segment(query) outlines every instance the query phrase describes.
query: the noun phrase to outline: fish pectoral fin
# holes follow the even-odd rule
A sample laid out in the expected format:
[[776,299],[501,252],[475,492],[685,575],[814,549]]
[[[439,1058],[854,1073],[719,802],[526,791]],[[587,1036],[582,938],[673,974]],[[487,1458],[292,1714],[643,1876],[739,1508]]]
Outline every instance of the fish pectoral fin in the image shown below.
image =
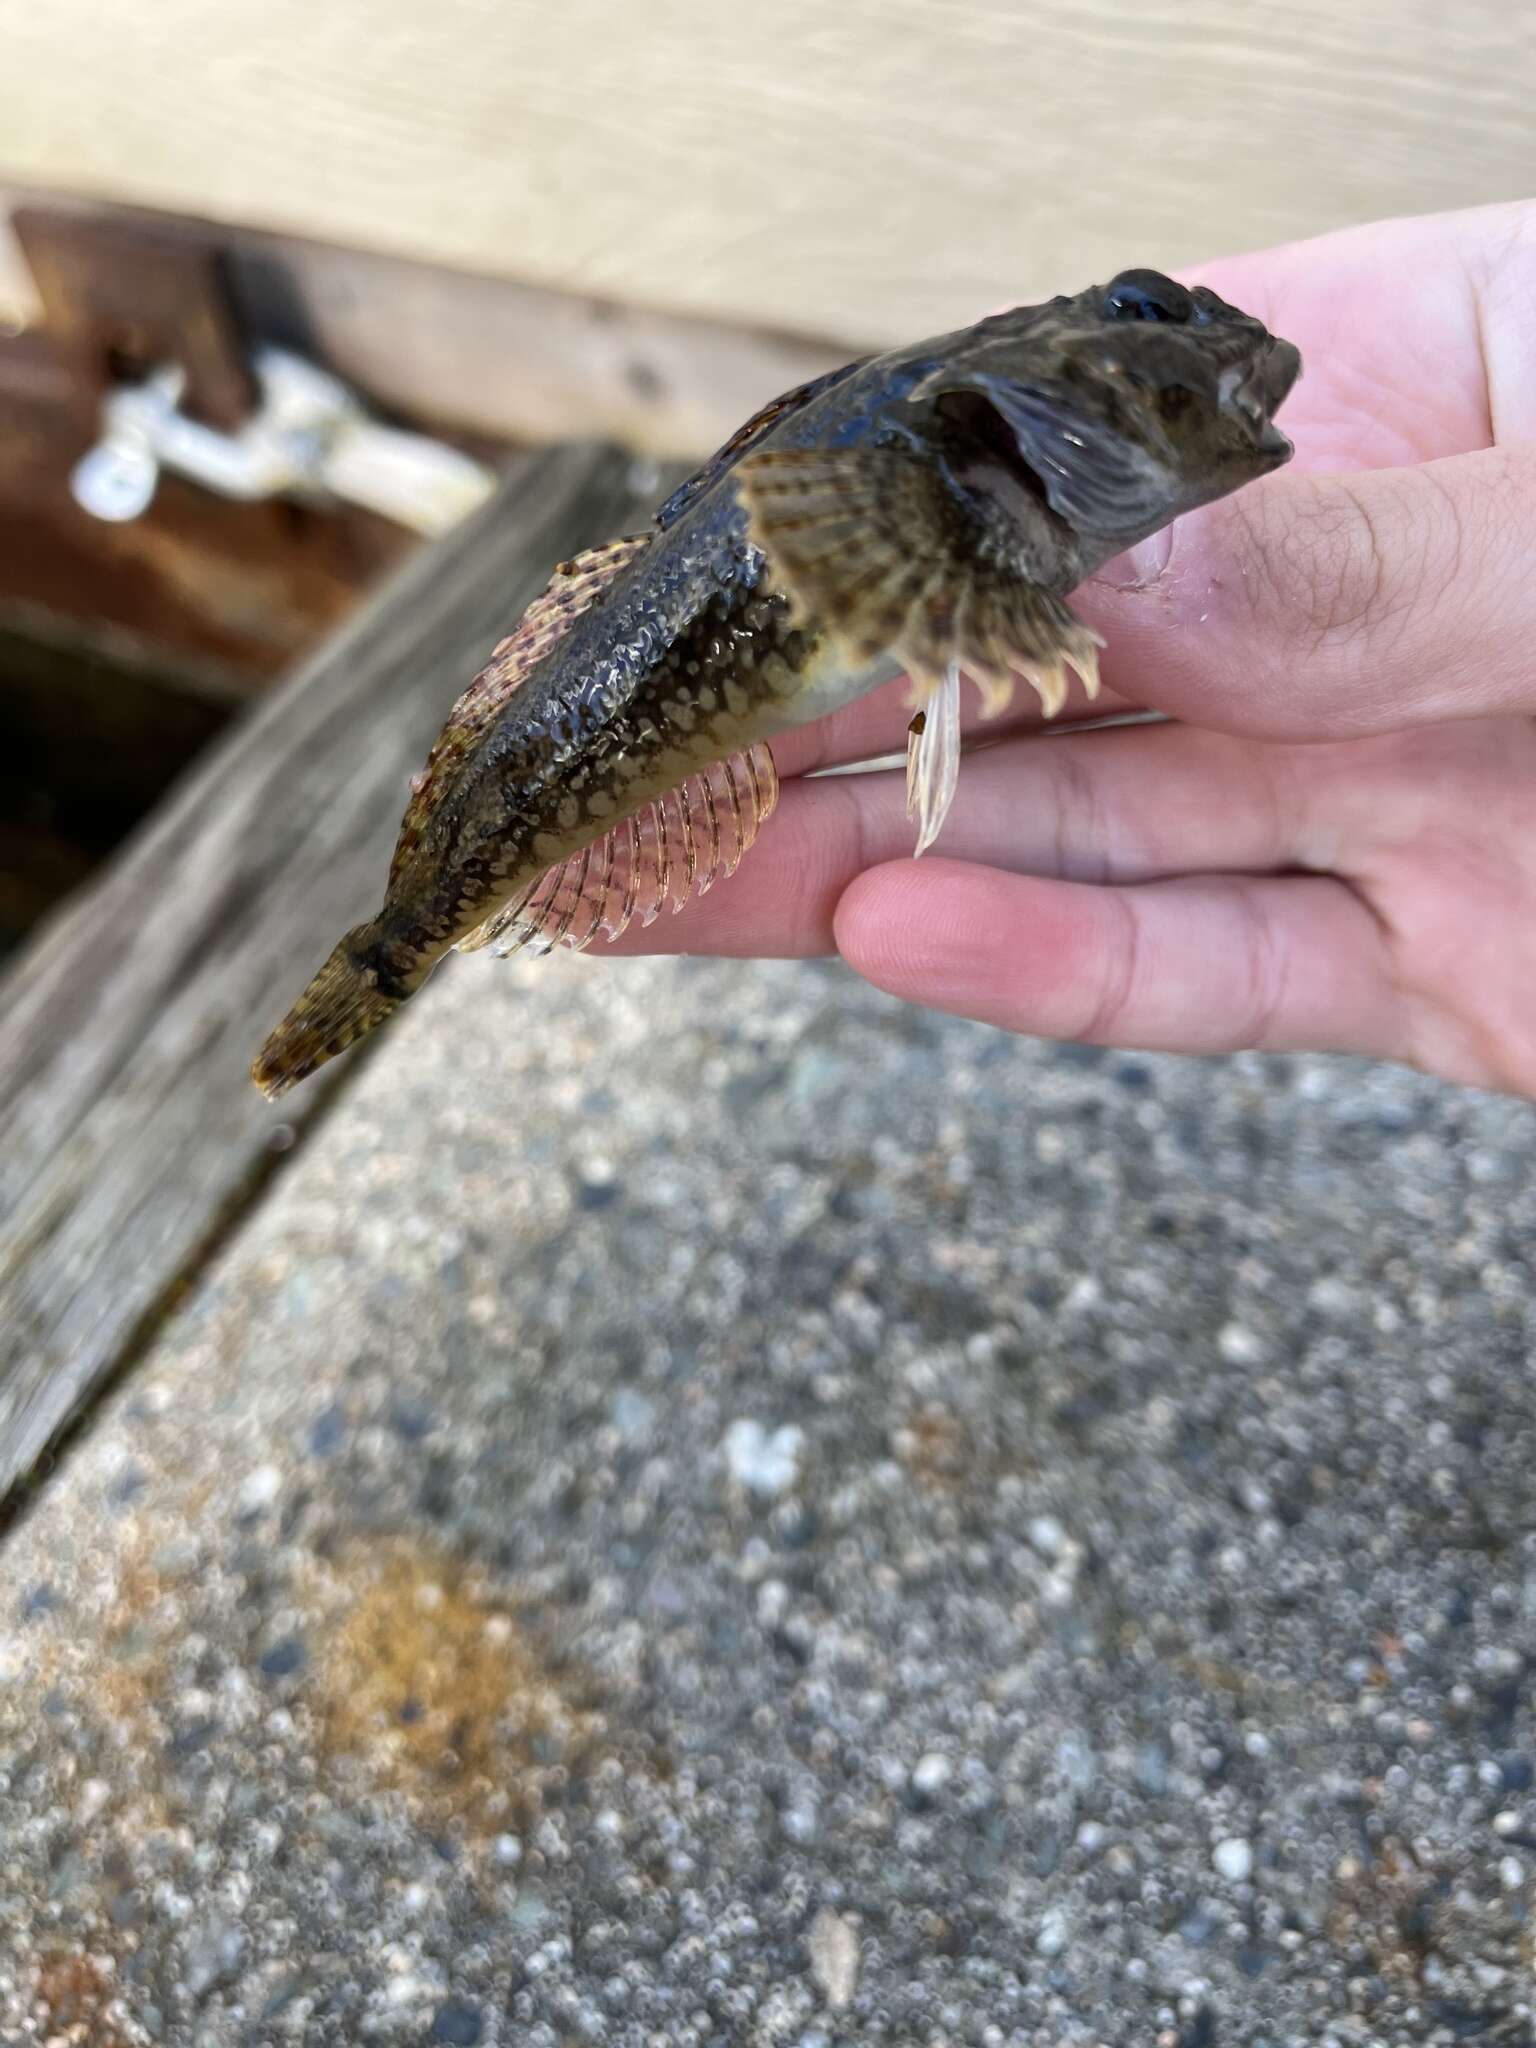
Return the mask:
[[919,734],[929,842],[951,794],[959,745],[959,688],[950,671],[970,676],[981,694],[983,716],[996,716],[1010,704],[1017,675],[1031,683],[1048,718],[1065,704],[1070,670],[1080,675],[1090,699],[1098,692],[1097,636],[1081,623],[1062,599],[1032,582],[934,463],[896,449],[774,450],[743,458],[734,474],[752,540],[768,561],[772,575],[802,613],[815,619],[860,667],[894,654],[921,691],[937,691],[940,705]]
[[777,803],[779,783],[769,746],[759,743],[699,771],[545,874],[457,944],[465,952],[487,947],[502,958],[522,950],[539,956],[559,948],[579,952],[599,937],[615,940],[635,921],[648,927],[664,909],[674,912],[735,871]]
[[480,737],[497,718],[516,689],[593,604],[624,567],[648,546],[654,536],[644,533],[619,538],[585,550],[556,568],[545,591],[528,605],[513,631],[496,646],[489,661],[459,698],[433,746],[425,767],[416,775],[391,864],[389,884],[393,885],[420,843],[426,827]]
[[929,463],[900,451],[884,449],[777,450],[743,458],[733,477],[748,518],[749,538],[765,554],[776,581],[800,610],[815,617],[861,667],[903,647],[916,614],[933,613],[954,603],[956,540],[950,526],[963,516],[963,506]]

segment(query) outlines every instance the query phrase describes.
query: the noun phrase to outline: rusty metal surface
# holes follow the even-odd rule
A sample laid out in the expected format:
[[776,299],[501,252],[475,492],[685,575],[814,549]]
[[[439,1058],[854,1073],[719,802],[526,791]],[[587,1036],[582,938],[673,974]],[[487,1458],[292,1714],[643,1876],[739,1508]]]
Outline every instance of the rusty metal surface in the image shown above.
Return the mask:
[[282,503],[238,504],[169,478],[144,518],[114,527],[88,517],[70,496],[69,472],[97,435],[101,397],[110,376],[176,360],[189,370],[189,401],[211,424],[235,424],[243,415],[250,390],[245,343],[225,287],[223,258],[213,232],[114,214],[102,219],[33,204],[17,209],[13,222],[37,279],[43,324],[0,340],[0,621],[31,607],[95,633],[105,626],[222,694],[256,690],[338,622],[380,573],[410,550],[414,539],[384,519],[354,508],[305,508]]

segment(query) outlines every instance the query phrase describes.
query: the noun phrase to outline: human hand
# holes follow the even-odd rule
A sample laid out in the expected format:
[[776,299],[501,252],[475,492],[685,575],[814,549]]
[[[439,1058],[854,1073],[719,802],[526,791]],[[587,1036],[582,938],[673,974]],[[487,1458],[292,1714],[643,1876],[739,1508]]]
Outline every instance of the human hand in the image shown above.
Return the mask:
[[623,947],[786,957],[837,951],[868,980],[907,999],[1036,1035],[1166,1050],[1339,1049],[1401,1059],[1454,1080],[1536,1095],[1536,377],[1536,205],[1520,204],[1367,228],[1205,267],[1193,275],[1300,345],[1306,370],[1282,420],[1298,451],[1291,468],[1181,521],[1083,587],[1073,605],[1104,637],[1109,704],[1160,710],[1180,723],[1051,736],[1025,710],[983,726],[968,692],[969,753],[938,852],[914,863],[900,771],[817,778],[809,772],[901,750],[910,713],[899,683],[774,746],[784,780],[781,813],[736,878]]

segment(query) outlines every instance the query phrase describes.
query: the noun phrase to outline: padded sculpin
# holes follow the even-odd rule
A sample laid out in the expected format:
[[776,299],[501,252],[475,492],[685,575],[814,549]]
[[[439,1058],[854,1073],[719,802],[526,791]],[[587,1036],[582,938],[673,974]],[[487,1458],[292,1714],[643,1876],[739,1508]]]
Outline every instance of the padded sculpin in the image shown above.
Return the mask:
[[935,340],[848,365],[769,404],[659,510],[652,530],[594,548],[563,566],[458,703],[412,791],[379,915],[348,932],[259,1053],[252,1078],[275,1097],[383,1021],[451,949],[580,946],[681,905],[739,862],[772,808],[777,788],[768,739],[829,712],[904,669],[917,705],[909,751],[909,796],[922,850],[939,832],[959,775],[962,679],[971,678],[990,716],[1025,678],[1050,716],[1064,703],[1073,671],[1096,692],[1098,640],[1070,611],[1067,594],[1114,553],[1285,462],[1292,450],[1272,421],[1301,367],[1296,349],[1208,291],[1135,270],[1104,287],[1004,314]]

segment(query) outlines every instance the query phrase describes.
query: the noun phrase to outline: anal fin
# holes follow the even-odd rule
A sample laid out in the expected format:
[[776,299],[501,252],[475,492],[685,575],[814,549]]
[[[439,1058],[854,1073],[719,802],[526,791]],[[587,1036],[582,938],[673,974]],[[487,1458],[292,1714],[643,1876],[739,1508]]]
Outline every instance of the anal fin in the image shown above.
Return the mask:
[[500,958],[519,952],[542,956],[557,948],[579,952],[599,938],[615,940],[636,921],[648,928],[665,909],[674,913],[721,878],[733,874],[778,801],[778,779],[770,748],[761,742],[694,774],[587,847],[552,868],[458,944],[459,952],[488,948]]

